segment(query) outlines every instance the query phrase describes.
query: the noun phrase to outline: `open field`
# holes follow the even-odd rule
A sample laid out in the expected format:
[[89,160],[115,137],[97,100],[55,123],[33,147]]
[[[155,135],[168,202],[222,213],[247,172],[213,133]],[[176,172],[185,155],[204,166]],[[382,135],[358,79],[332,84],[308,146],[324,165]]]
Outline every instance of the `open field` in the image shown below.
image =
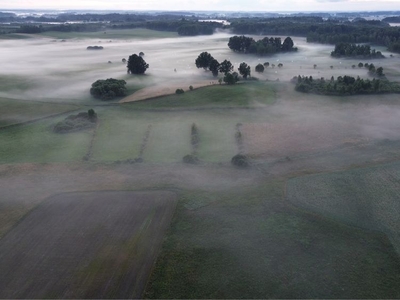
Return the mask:
[[78,108],[77,106],[60,104],[52,104],[29,101],[24,101],[13,99],[0,98],[0,127],[26,122],[42,118],[75,110]]
[[91,32],[62,32],[50,31],[39,34],[43,36],[60,39],[90,39],[88,38],[97,39],[101,39],[105,40],[114,39],[150,39],[169,38],[178,37],[178,34],[175,32],[161,31],[157,31],[148,29],[138,28],[133,29],[119,29],[103,31]]
[[[234,53],[226,45],[231,34],[224,32],[210,36],[178,37],[169,33],[143,30],[119,30],[93,33],[49,33],[53,38],[36,35],[30,40],[0,40],[0,126],[20,123],[0,131],[0,261],[0,278],[0,298],[137,298],[143,296],[150,298],[400,298],[400,254],[398,208],[400,145],[400,109],[398,95],[332,97],[297,93],[289,80],[298,75],[330,78],[345,75],[368,77],[366,68],[350,68],[359,61],[329,58],[333,46],[306,43],[304,38],[293,38],[300,52],[264,57]],[[236,86],[218,85],[218,78],[194,65],[195,57],[206,50],[220,61],[231,60],[236,70],[243,60],[250,65],[257,80],[243,80]],[[85,112],[92,107],[99,117],[96,128],[65,134],[56,134],[51,129],[75,108]],[[128,97],[107,102],[93,99],[88,92],[94,80],[112,78],[127,80]],[[130,76],[121,60],[142,50],[150,67],[144,76]],[[250,168],[241,169],[230,165],[231,158],[238,153],[237,128],[240,128],[244,154],[250,156]],[[376,61],[392,81],[400,81],[397,57]],[[182,157],[192,152],[191,127],[194,122],[198,130],[197,165],[183,164]],[[283,64],[283,68],[267,68],[262,75],[254,71],[255,64],[266,62]],[[191,84],[196,88],[181,95],[162,96],[179,88],[188,89]],[[103,45],[102,51],[86,51],[88,45]]]
[[351,224],[371,229],[385,232],[392,240],[400,253],[400,225],[398,221],[400,210],[399,196],[400,190],[399,180],[400,172],[400,164],[397,162],[377,167],[357,169],[349,171],[295,178],[288,181],[287,192],[287,196],[289,201],[294,204],[324,215],[338,219]]
[[0,247],[1,257],[0,298],[137,298],[141,296],[153,263],[157,255],[166,230],[173,215],[176,203],[175,194],[168,192],[104,192],[102,193],[62,194],[49,199],[29,214],[11,231],[1,240]]

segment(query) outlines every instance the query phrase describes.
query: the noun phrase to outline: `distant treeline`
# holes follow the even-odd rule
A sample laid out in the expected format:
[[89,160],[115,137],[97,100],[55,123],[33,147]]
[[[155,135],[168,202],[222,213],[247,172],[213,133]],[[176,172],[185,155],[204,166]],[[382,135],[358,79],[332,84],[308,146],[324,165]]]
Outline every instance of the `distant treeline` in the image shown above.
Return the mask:
[[281,35],[302,36],[307,37],[307,42],[315,42],[327,44],[337,44],[342,42],[349,43],[370,43],[385,46],[391,51],[400,52],[400,27],[391,27],[388,23],[380,21],[369,21],[362,19],[358,19],[352,22],[335,19],[324,20],[320,17],[311,17],[306,17],[259,18],[249,18],[235,19],[231,21],[231,28],[234,33],[239,34],[276,35]]
[[359,45],[348,43],[340,43],[335,45],[335,49],[331,52],[331,56],[334,57],[338,58],[343,57],[360,58],[365,59],[371,59],[384,58],[384,57],[380,51],[376,51],[375,49],[371,49],[370,45]]
[[250,37],[242,36],[234,36],[229,39],[228,47],[232,50],[236,52],[262,55],[271,54],[282,52],[297,51],[297,48],[293,47],[294,45],[293,40],[289,37],[286,38],[282,44],[281,38],[270,38],[266,37],[257,41]]
[[390,82],[386,79],[362,79],[359,77],[355,78],[347,75],[345,76],[340,76],[335,80],[333,76],[330,80],[326,80],[323,78],[315,79],[311,76],[307,77],[301,76],[294,77],[292,81],[296,83],[295,90],[301,92],[328,95],[346,95],[369,94],[396,93],[400,93],[400,85],[394,82]]
[[[40,24],[30,24],[26,23],[20,24],[20,28],[16,32],[29,34],[49,31],[72,32],[81,32],[102,31],[108,29],[124,29],[143,28],[161,31],[167,31],[176,32],[180,35],[184,36],[207,35],[213,34],[214,30],[224,26],[220,23],[216,22],[200,22],[195,18],[185,18],[175,15],[160,15],[156,16],[148,15],[120,14],[115,13],[102,15],[92,14],[84,14],[80,15],[70,14],[64,14],[60,15],[55,18],[41,17],[37,18],[33,17],[27,17],[23,19],[14,17],[10,17],[16,22],[29,22],[31,21],[40,22]],[[68,23],[66,22],[78,22],[83,23]],[[54,24],[54,22],[60,22],[60,24]]]

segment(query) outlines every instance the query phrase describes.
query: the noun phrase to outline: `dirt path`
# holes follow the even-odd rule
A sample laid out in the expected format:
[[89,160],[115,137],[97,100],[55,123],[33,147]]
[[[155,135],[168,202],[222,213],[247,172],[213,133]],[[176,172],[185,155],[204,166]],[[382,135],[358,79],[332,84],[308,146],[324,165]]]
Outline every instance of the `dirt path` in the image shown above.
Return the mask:
[[162,84],[155,86],[147,87],[140,90],[126,97],[119,101],[121,103],[131,102],[154,98],[162,96],[175,94],[176,89],[182,89],[185,91],[189,91],[189,86],[192,85],[194,89],[207,86],[215,85],[219,84],[217,80],[213,80],[209,81],[201,81],[191,84],[182,83],[180,84],[177,82],[172,82],[168,84]]

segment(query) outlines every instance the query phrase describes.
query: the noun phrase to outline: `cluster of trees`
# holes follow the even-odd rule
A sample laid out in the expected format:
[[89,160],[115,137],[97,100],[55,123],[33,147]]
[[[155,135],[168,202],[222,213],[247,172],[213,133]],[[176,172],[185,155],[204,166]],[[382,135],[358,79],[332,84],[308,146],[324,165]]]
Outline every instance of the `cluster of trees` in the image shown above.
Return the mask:
[[127,90],[125,86],[127,81],[110,78],[109,79],[103,80],[98,80],[92,84],[92,86],[90,90],[90,94],[94,97],[103,100],[110,100],[115,98],[116,97],[121,97],[126,95]]
[[66,118],[62,121],[57,123],[53,129],[54,133],[66,133],[73,132],[93,127],[96,122],[97,122],[97,115],[93,109],[89,109],[88,112],[83,112],[79,113],[76,115],[71,115]]
[[359,77],[355,78],[350,76],[344,75],[346,76],[340,76],[335,80],[333,76],[330,80],[326,80],[323,78],[315,79],[311,76],[307,77],[297,76],[292,79],[296,83],[295,90],[304,93],[311,93],[329,95],[345,95],[368,94],[393,93],[400,93],[400,86],[398,83],[390,82],[385,79],[362,79]]
[[380,51],[376,51],[375,49],[371,49],[370,45],[360,45],[349,43],[340,43],[335,45],[335,49],[331,52],[331,56],[339,58],[340,57],[351,57],[367,59],[384,58],[384,57]]
[[88,45],[87,50],[103,50],[104,49],[103,46],[89,46]]
[[[213,58],[211,54],[207,52],[202,52],[195,61],[196,67],[211,71],[213,76],[217,77],[219,73],[223,73],[224,75],[223,81],[228,84],[235,84],[239,79],[239,74],[236,72],[232,72],[234,69],[234,67],[230,61],[226,60],[220,63],[214,58]],[[251,67],[244,62],[239,65],[238,71],[245,79],[251,75]]]
[[272,54],[281,52],[298,51],[294,46],[293,40],[289,37],[286,38],[282,44],[281,38],[276,37],[274,38],[270,38],[266,37],[257,41],[250,37],[248,37],[241,35],[243,36],[234,36],[229,39],[228,45],[230,49],[236,52],[253,54],[264,55]]
[[308,42],[317,42],[327,44],[336,44],[341,42],[352,43],[370,43],[385,46],[391,51],[400,52],[400,27],[390,27],[388,23],[379,21],[358,20],[351,22],[347,20],[329,19],[325,20],[321,17],[314,17],[309,16],[305,17],[292,17],[270,18],[250,18],[236,19],[232,21],[230,26],[233,32],[237,34],[277,35],[306,36]]

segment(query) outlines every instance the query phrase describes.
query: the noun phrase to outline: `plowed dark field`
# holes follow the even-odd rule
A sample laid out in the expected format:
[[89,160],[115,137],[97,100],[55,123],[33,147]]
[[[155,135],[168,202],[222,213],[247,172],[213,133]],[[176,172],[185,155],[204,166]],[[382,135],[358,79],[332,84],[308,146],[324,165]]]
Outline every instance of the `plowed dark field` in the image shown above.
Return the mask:
[[105,192],[75,193],[58,195],[47,200],[21,220],[0,242],[0,298],[140,298],[176,207],[176,197],[174,193],[161,191],[141,192],[121,192]]

